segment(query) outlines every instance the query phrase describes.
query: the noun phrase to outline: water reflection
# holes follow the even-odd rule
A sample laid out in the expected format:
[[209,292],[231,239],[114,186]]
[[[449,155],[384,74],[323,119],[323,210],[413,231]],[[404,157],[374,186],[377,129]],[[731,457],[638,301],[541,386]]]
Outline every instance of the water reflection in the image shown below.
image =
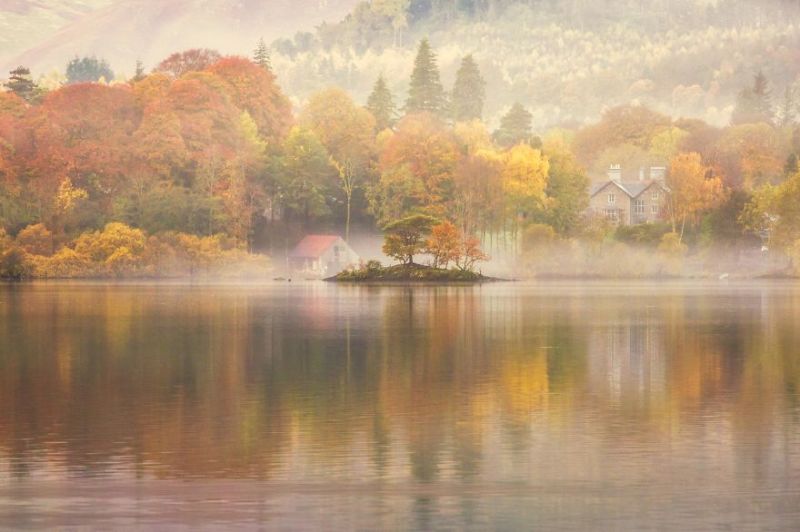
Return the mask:
[[[710,520],[727,504],[735,510],[706,524],[757,516],[756,524],[799,524],[800,440],[800,330],[800,289],[784,284],[721,287],[592,285],[547,287],[503,285],[476,288],[338,287],[321,284],[262,287],[43,285],[3,286],[0,303],[0,484],[9,487],[91,479],[95,481],[260,481],[287,488],[283,496],[267,497],[280,511],[274,521],[288,526],[301,515],[295,494],[315,509],[330,507],[347,525],[437,527],[513,527],[533,523],[580,528],[588,523],[640,527],[644,518],[660,517],[674,524],[704,512],[698,493],[714,497],[717,508],[706,508]],[[735,497],[771,496],[754,508],[742,508]],[[531,499],[522,505],[509,502],[520,495]]]

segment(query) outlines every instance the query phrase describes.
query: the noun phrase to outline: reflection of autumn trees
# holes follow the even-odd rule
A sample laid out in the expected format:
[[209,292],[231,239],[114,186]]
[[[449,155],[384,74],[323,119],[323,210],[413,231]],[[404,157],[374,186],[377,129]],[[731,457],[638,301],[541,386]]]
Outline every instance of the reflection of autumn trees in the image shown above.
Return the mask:
[[635,291],[620,299],[615,291],[568,289],[563,293],[504,287],[479,288],[333,287],[312,285],[283,288],[110,287],[87,285],[40,285],[5,288],[0,306],[0,460],[22,477],[36,469],[108,475],[124,467],[141,475],[318,479],[324,474],[355,480],[412,478],[422,482],[446,479],[466,481],[510,466],[501,455],[510,451],[515,464],[529,464],[532,450],[554,445],[582,454],[574,464],[539,464],[544,474],[585,475],[610,450],[635,444],[657,451],[669,441],[672,449],[688,449],[689,436],[725,442],[726,453],[743,453],[749,464],[768,464],[770,451],[790,443],[774,439],[797,402],[800,368],[794,349],[800,339],[793,325],[800,314],[800,296],[748,291],[716,294],[677,289]]

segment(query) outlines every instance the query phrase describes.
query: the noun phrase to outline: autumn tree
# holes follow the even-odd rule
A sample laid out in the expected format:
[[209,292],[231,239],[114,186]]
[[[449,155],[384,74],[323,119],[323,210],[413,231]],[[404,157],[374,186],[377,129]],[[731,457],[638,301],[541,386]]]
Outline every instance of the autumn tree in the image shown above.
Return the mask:
[[717,164],[724,172],[729,186],[751,191],[767,183],[776,184],[782,177],[784,164],[788,155],[784,139],[776,129],[765,123],[753,123],[734,126],[727,128],[717,143],[714,154]]
[[155,71],[165,73],[176,79],[189,72],[193,72],[205,70],[213,64],[220,60],[222,56],[217,51],[209,49],[192,49],[172,54],[156,66]]
[[375,128],[375,119],[368,111],[356,105],[346,93],[339,89],[329,89],[311,97],[300,118],[300,123],[314,131],[326,147],[331,157],[331,162],[339,177],[339,186],[345,195],[346,211],[345,240],[349,242],[353,194],[356,189],[362,186],[369,171],[375,149],[373,133]]
[[505,147],[509,147],[519,143],[526,143],[530,141],[532,134],[532,116],[520,103],[514,103],[507,113],[502,117],[499,129],[494,133],[494,137],[498,144]]
[[45,221],[54,232],[59,233],[62,228],[54,225],[58,213],[56,200],[59,189],[68,181],[77,189],[86,191],[89,201],[94,204],[94,209],[82,210],[81,215],[108,215],[116,196],[126,188],[131,150],[131,139],[141,120],[141,115],[129,86],[112,87],[101,85],[69,85],[50,93],[28,117],[31,122],[31,132],[36,148],[28,162],[29,188],[39,211],[39,219]]
[[502,174],[504,166],[504,155],[486,146],[463,157],[459,160],[454,176],[453,206],[450,210],[460,229],[466,233],[495,231],[501,227],[505,212],[505,197],[503,188],[497,185],[502,182]]
[[391,92],[387,86],[383,75],[380,75],[374,86],[372,91],[368,99],[366,107],[369,112],[371,112],[375,120],[377,131],[381,131],[392,127],[396,122],[396,109]]
[[54,239],[52,234],[43,223],[27,226],[19,232],[16,238],[16,242],[21,249],[30,254],[34,255],[47,256],[52,254],[54,250]]
[[649,149],[653,138],[658,134],[671,126],[670,118],[640,105],[628,105],[613,108],[605,112],[598,123],[585,127],[578,131],[573,142],[574,153],[581,164],[588,168],[592,167],[598,156],[610,148],[625,144],[636,147],[644,151]]
[[277,157],[273,158],[271,162],[272,169],[270,173],[276,176],[275,188],[270,191],[274,202],[289,210],[289,214],[300,218],[307,227],[311,219],[329,213],[329,207],[326,200],[329,191],[330,177],[336,173],[330,164],[330,156],[320,139],[310,130],[295,126],[287,136]]
[[670,220],[672,225],[673,233],[678,233],[682,241],[684,230],[687,222],[696,222],[698,215],[715,207],[725,200],[727,192],[720,177],[714,175],[712,169],[704,164],[699,154],[694,153],[678,154],[672,159],[667,179],[667,184],[669,188],[668,204]]
[[66,69],[67,83],[72,84],[78,83],[95,82],[102,80],[109,82],[114,80],[114,74],[107,62],[103,59],[97,59],[95,56],[78,58],[76,55],[67,65]]
[[469,121],[475,119],[482,120],[485,97],[486,83],[472,55],[467,55],[463,59],[457,73],[452,93],[451,106],[452,116],[455,121]]
[[433,226],[429,237],[425,246],[425,253],[429,254],[433,259],[433,267],[446,269],[450,263],[455,263],[461,257],[462,245],[461,231],[451,221],[444,221]]
[[399,122],[397,129],[384,143],[379,160],[380,179],[370,192],[370,209],[377,219],[383,222],[403,217],[414,211],[422,211],[434,216],[445,216],[451,207],[454,174],[459,157],[459,149],[452,134],[436,119],[428,113],[408,116]]
[[383,253],[407,265],[414,265],[414,256],[424,253],[430,233],[437,222],[436,218],[425,215],[412,215],[390,223],[383,227],[384,235]]
[[456,266],[463,271],[473,271],[476,263],[479,262],[489,260],[489,256],[481,250],[480,241],[477,237],[469,235],[463,238],[460,248],[460,254],[456,262]]
[[441,82],[436,57],[427,39],[423,39],[419,46],[411,78],[408,98],[406,102],[405,110],[407,114],[425,112],[440,116],[444,111],[446,103],[444,91]]
[[276,140],[284,136],[288,131],[292,122],[291,104],[276,83],[275,77],[271,71],[262,68],[246,58],[238,57],[226,57],[209,66],[207,70],[224,81],[234,105],[240,110],[247,111],[257,124],[261,135],[268,139]]
[[544,140],[544,153],[548,159],[549,165],[545,194],[548,199],[546,207],[539,218],[543,222],[553,227],[560,235],[572,235],[579,229],[582,217],[589,205],[589,196],[588,192],[590,181],[585,171],[578,163],[565,140],[561,137],[555,135]]
[[502,185],[508,206],[511,225],[512,235],[516,235],[519,225],[546,205],[546,196],[545,192],[548,184],[549,162],[542,152],[524,144],[520,144],[513,147],[505,156],[502,174]]

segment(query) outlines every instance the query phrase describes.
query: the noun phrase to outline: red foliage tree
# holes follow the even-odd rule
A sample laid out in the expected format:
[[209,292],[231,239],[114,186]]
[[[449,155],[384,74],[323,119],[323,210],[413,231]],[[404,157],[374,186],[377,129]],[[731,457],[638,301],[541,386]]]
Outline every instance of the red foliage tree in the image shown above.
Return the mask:
[[31,180],[30,186],[44,208],[51,202],[61,184],[67,178],[75,186],[86,190],[96,200],[107,207],[124,184],[130,158],[131,139],[141,120],[141,112],[129,87],[125,86],[110,87],[98,84],[74,84],[48,94],[41,106],[32,109],[27,118],[32,131],[34,147],[27,161]]
[[153,71],[166,73],[176,79],[181,77],[189,72],[200,71],[204,70],[223,57],[217,51],[209,49],[191,49],[185,51],[172,54],[161,62]]

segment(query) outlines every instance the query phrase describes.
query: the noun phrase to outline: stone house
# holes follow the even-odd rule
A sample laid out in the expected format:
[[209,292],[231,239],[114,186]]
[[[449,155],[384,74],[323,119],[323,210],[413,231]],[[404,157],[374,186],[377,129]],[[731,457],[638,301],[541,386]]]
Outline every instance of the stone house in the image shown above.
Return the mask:
[[590,212],[606,218],[615,224],[624,225],[635,225],[645,223],[652,223],[664,220],[667,214],[666,210],[669,191],[664,181],[666,169],[662,167],[653,167],[648,170],[641,169],[639,173],[639,179],[634,181],[623,181],[620,165],[613,165],[608,172],[608,180],[592,185],[590,192]]
[[326,277],[335,275],[349,267],[358,265],[360,258],[356,252],[340,237],[336,235],[308,235],[289,253],[289,265],[291,270],[309,275]]

